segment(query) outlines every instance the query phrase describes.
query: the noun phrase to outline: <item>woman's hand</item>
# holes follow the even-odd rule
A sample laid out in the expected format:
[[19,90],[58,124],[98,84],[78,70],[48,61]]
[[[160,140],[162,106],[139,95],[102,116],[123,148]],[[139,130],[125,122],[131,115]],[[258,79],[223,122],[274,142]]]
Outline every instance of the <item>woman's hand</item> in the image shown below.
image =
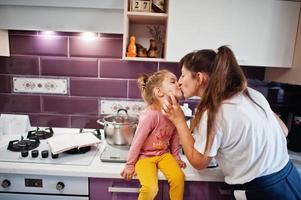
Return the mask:
[[170,98],[165,100],[164,101],[162,105],[162,113],[167,117],[176,125],[183,122],[186,123],[184,114],[179,104],[176,99],[173,95],[170,95]]
[[134,175],[135,176],[136,175],[135,170],[134,168],[130,167],[131,168],[125,167],[123,171],[122,170],[121,175],[124,179],[128,181],[132,179]]

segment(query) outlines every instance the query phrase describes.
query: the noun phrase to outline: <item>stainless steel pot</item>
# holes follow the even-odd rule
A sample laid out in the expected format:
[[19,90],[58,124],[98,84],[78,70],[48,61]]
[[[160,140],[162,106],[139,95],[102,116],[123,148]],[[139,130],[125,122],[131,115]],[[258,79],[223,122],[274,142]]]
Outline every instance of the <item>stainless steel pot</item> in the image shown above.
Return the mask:
[[[104,126],[104,132],[105,138],[108,144],[113,145],[130,145],[133,139],[136,129],[138,122],[138,118],[129,116],[126,109],[118,109],[117,114],[118,115],[110,115],[103,118],[103,120],[97,120],[97,124],[98,123]],[[121,113],[124,112],[123,114]]]

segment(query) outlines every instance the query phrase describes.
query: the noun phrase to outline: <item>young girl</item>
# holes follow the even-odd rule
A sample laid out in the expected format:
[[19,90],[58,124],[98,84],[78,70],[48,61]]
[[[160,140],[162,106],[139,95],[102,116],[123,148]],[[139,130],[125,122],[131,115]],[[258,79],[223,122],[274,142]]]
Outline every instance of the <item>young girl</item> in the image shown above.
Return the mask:
[[156,197],[158,190],[158,176],[157,178],[158,169],[160,169],[170,184],[170,199],[174,200],[183,198],[184,184],[184,175],[181,169],[186,167],[186,164],[179,158],[179,140],[176,128],[169,119],[162,115],[161,110],[161,104],[166,97],[171,94],[178,99],[182,96],[182,93],[177,82],[176,76],[167,70],[161,70],[149,76],[143,74],[138,79],[138,85],[141,91],[142,96],[148,106],[140,115],[138,126],[130,149],[127,162],[124,169],[120,174],[127,180],[131,180],[136,173],[141,185],[140,193],[138,199],[140,200],[149,199],[153,199]]

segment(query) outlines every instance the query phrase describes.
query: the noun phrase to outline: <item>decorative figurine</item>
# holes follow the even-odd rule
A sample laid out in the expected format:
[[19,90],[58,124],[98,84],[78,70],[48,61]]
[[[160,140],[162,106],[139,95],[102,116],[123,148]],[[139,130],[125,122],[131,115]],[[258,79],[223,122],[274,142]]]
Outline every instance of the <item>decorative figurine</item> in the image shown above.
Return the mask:
[[157,56],[158,58],[163,57],[164,39],[163,41],[164,35],[164,27],[160,25],[153,25],[151,26],[147,26],[148,31],[151,36],[152,39],[155,40],[156,45],[157,49]]
[[136,39],[133,35],[132,37],[131,35],[130,40],[127,50],[126,56],[129,57],[136,57],[137,55],[136,45],[135,43]]
[[147,49],[142,46],[141,44],[137,43],[136,42],[137,53],[137,57],[147,57]]
[[150,39],[150,46],[147,52],[147,56],[151,58],[157,58],[158,56],[158,50],[156,41],[154,39]]

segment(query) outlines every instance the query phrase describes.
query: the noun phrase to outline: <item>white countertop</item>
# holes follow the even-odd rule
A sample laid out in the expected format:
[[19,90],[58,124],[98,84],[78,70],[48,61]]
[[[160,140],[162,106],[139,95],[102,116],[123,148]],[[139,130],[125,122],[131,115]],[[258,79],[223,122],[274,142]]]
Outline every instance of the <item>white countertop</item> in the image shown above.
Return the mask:
[[[124,163],[116,163],[102,162],[100,159],[100,155],[103,148],[104,144],[100,144],[100,149],[92,162],[89,166],[60,165],[54,164],[23,163],[9,162],[0,162],[0,173],[28,174],[41,175],[69,176],[78,177],[86,177],[109,178],[121,178],[120,173],[124,167]],[[187,162],[187,167],[184,171],[187,180],[194,181],[224,181],[224,176],[219,168],[210,168],[198,171],[193,168],[188,162],[183,155],[183,160]],[[159,173],[159,179],[165,179],[163,174]]]
[[[102,162],[100,159],[100,155],[106,144],[104,142],[99,145],[99,150],[94,158],[93,162],[88,166],[63,165],[55,164],[47,164],[29,163],[7,162],[0,162],[0,173],[24,174],[41,175],[69,176],[76,177],[85,177],[108,178],[121,178],[120,173],[124,167],[124,163],[116,163]],[[187,181],[213,181],[220,182],[224,181],[224,177],[219,167],[215,168],[209,168],[201,170],[195,170],[187,161],[185,156],[182,156],[183,160],[186,161],[187,167],[184,171],[185,175]],[[298,170],[301,175],[301,153],[290,152],[291,158]],[[165,179],[163,174],[159,173],[159,179]]]

